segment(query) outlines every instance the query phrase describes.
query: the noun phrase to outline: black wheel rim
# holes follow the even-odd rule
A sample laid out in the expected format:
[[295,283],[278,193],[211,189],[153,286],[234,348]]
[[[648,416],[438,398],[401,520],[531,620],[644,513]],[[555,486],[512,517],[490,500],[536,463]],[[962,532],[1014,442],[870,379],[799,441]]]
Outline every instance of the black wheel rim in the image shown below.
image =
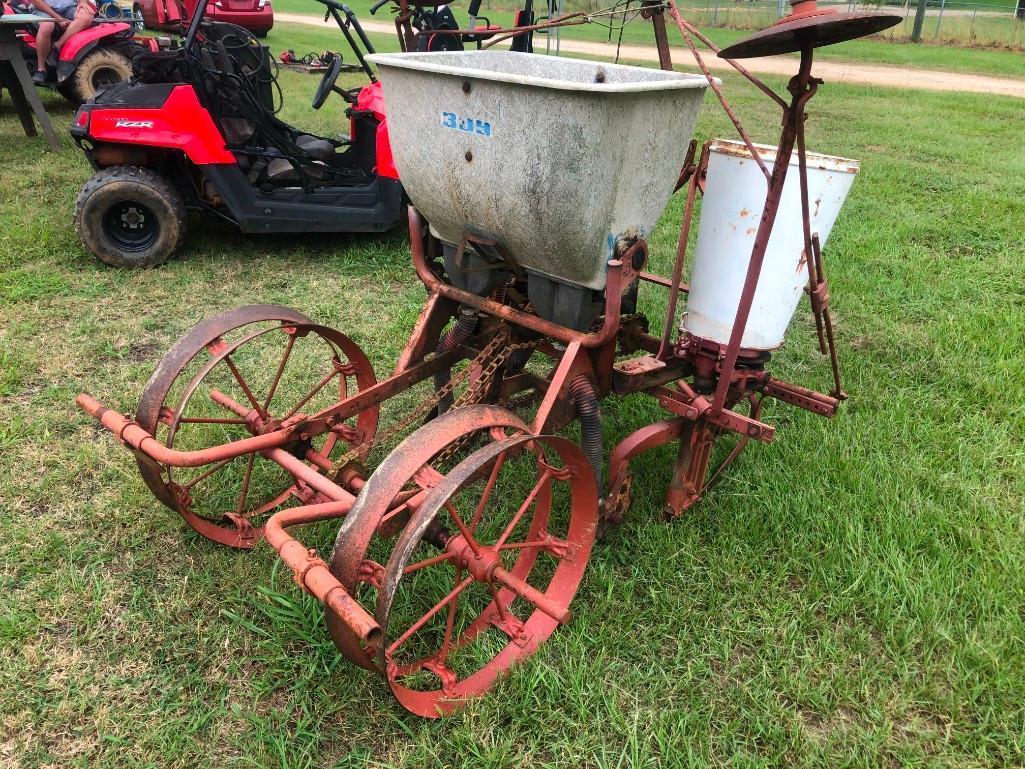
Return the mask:
[[118,71],[112,68],[103,67],[96,70],[91,79],[93,89],[97,92],[119,82],[123,79]]
[[156,241],[159,234],[159,224],[156,214],[147,206],[137,201],[125,200],[116,203],[109,207],[103,218],[103,232],[121,251],[138,252],[147,249]]

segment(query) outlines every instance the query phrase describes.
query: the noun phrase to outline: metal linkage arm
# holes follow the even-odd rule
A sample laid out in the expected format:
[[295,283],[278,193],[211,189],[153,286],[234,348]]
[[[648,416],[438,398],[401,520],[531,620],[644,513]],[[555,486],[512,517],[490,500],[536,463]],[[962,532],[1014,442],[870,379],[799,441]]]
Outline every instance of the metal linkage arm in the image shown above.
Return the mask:
[[702,419],[720,428],[764,442],[771,442],[775,436],[775,427],[753,418],[742,415],[729,409],[716,410],[713,403],[703,396],[694,392],[682,379],[677,385],[682,391],[677,391],[664,387],[653,388],[651,392],[656,395],[661,405],[668,410],[691,421]]

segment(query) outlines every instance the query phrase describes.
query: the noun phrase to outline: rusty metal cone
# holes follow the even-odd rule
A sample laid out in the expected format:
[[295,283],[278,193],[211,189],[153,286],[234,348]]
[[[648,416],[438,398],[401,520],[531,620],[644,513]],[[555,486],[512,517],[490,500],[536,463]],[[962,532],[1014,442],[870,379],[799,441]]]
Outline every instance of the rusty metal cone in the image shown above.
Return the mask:
[[810,43],[812,47],[820,47],[858,38],[879,32],[900,23],[903,17],[896,15],[841,12],[831,9],[818,9],[814,0],[803,0],[792,4],[792,12],[775,24],[721,50],[717,56],[726,59],[739,59],[774,55],[801,51]]

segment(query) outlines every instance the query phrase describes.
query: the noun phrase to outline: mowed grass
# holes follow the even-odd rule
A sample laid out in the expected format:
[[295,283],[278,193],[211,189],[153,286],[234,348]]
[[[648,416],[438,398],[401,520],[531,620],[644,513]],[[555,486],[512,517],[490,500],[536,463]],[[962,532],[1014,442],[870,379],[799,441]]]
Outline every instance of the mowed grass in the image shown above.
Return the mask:
[[[382,376],[391,369],[424,299],[401,231],[381,237],[244,237],[226,227],[195,222],[184,253],[157,271],[123,272],[103,267],[82,251],[70,226],[74,197],[91,170],[68,139],[59,155],[26,137],[6,107],[0,114],[0,614],[0,765],[27,767],[288,767],[1021,766],[1025,760],[1025,644],[1023,640],[1025,493],[1025,154],[1019,148],[1025,101],[827,85],[811,105],[810,148],[862,159],[863,169],[825,251],[849,400],[831,422],[777,403],[765,415],[779,430],[775,444],[752,446],[713,492],[681,520],[668,524],[659,515],[674,452],[656,451],[635,462],[636,501],[626,521],[595,548],[569,624],[487,698],[440,722],[421,721],[402,712],[381,680],[346,663],[330,643],[317,602],[302,595],[266,545],[247,555],[224,550],[199,539],[147,492],[128,453],[72,406],[75,393],[85,390],[129,413],[160,354],[200,318],[245,302],[288,304],[355,337]],[[785,348],[774,357],[771,370],[808,386],[829,388],[829,364],[813,350],[809,309],[802,305]],[[286,118],[326,134],[346,127],[338,100],[314,115],[307,106],[317,78],[285,73]],[[638,396],[602,404],[608,445],[663,414],[651,400]],[[772,140],[779,117],[734,77],[723,83],[760,140]],[[654,269],[668,270],[681,204],[677,197],[651,240]],[[700,139],[730,134],[710,95],[696,133]],[[334,527],[322,524],[302,537],[327,554]],[[641,303],[658,328],[661,299],[646,288]],[[66,127],[71,109],[48,99],[54,121]]]

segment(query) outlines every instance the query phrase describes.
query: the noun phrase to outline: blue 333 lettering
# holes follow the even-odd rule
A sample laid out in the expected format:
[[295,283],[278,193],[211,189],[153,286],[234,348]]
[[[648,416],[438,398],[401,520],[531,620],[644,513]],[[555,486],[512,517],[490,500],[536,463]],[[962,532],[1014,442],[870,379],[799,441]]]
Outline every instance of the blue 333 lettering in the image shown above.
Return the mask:
[[489,122],[469,117],[460,118],[456,113],[444,111],[441,114],[441,126],[451,129],[486,137],[492,137],[492,126]]

